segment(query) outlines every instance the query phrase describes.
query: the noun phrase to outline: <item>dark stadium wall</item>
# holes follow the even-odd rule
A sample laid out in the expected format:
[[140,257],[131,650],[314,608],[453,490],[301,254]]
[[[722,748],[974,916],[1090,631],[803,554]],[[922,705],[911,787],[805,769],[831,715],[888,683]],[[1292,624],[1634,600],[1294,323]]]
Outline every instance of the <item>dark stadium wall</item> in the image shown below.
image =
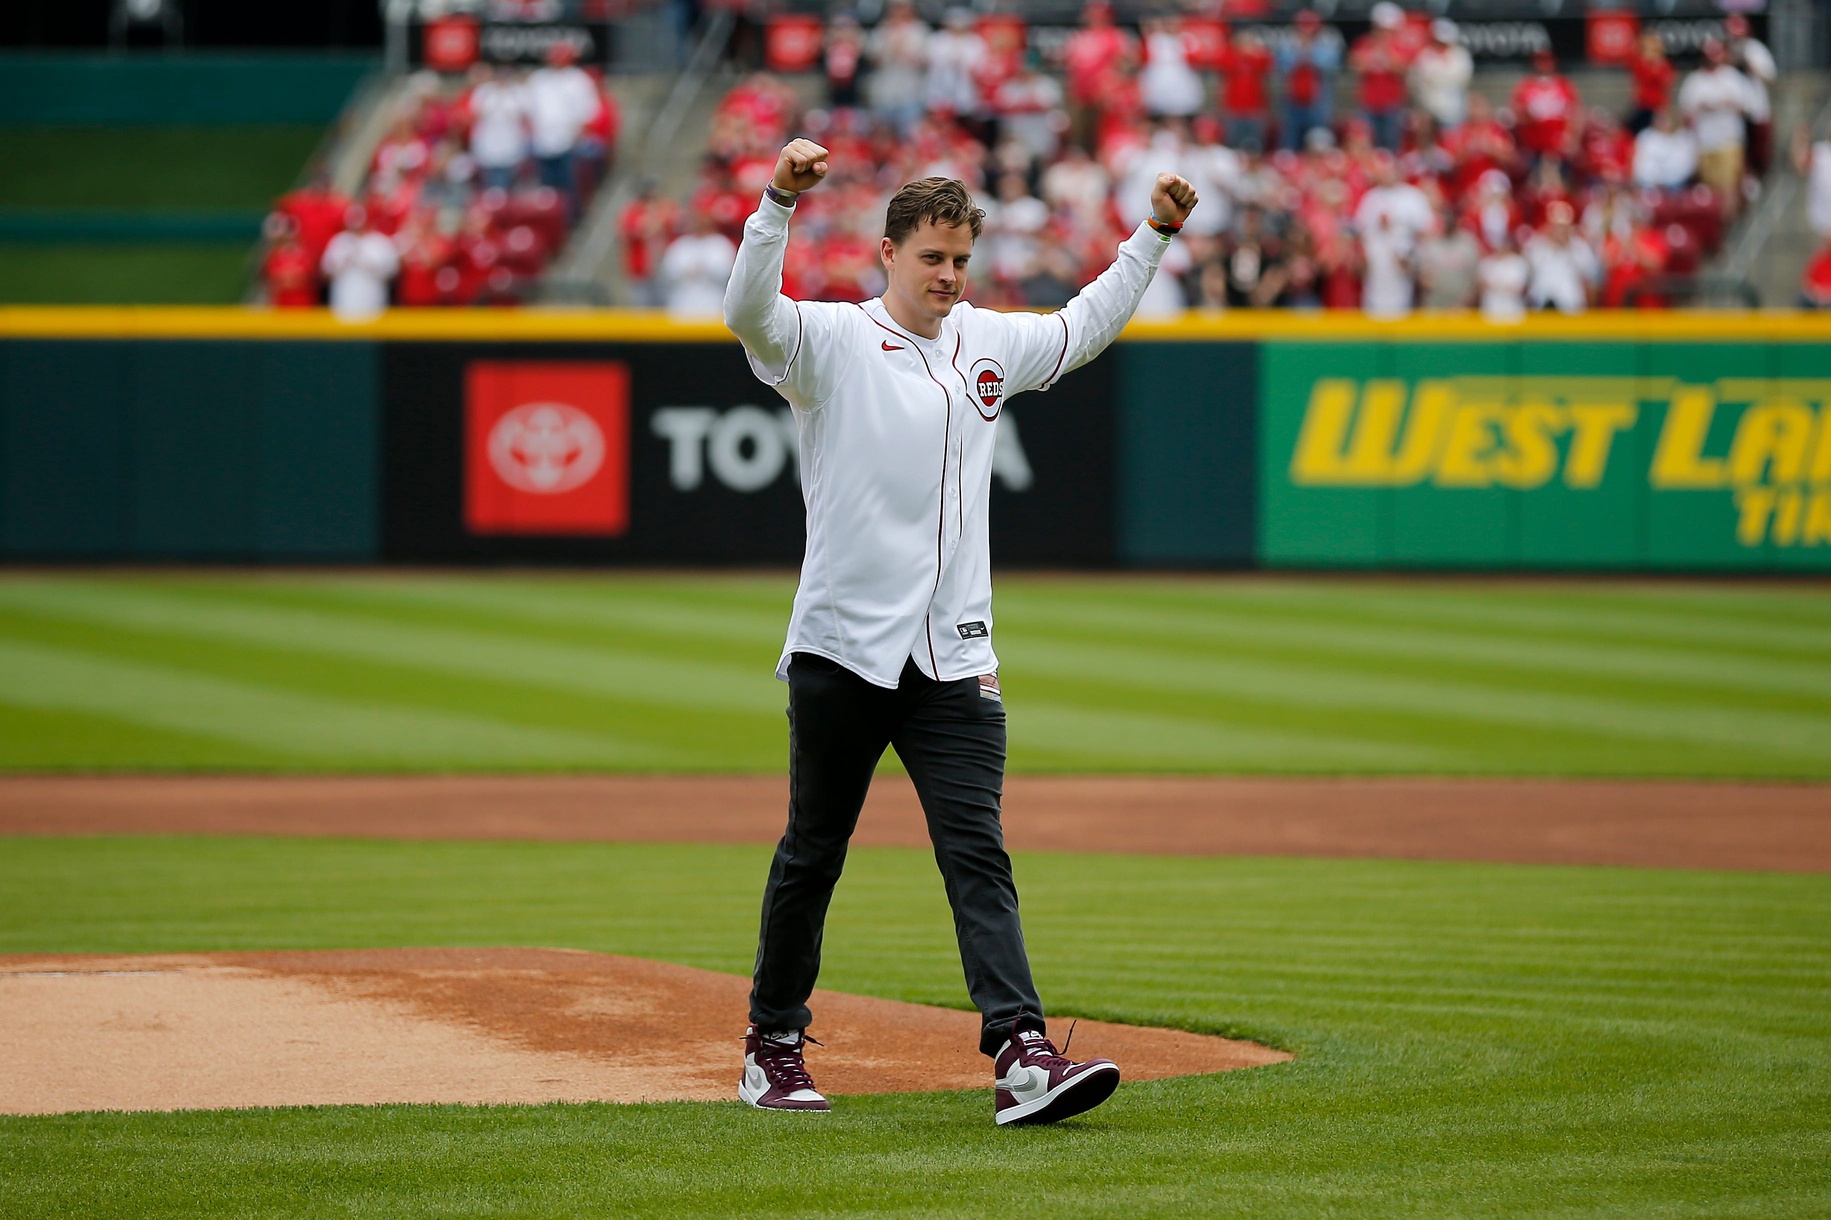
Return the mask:
[[1120,344],[1111,355],[1117,392],[1116,546],[1119,562],[1134,567],[1237,567],[1251,565],[1255,556],[1257,476],[1258,347],[1246,342],[1140,342]]
[[[315,0],[311,3],[262,3],[249,0],[181,0],[185,48],[348,48],[379,47],[382,41],[381,5],[374,0]],[[0,23],[0,45],[31,48],[100,48],[110,44],[110,18],[116,0],[9,0],[7,21]],[[162,32],[156,27],[130,33],[129,46],[162,49]]]
[[232,342],[13,341],[0,343],[0,554],[14,561],[365,561],[378,554],[379,450],[376,350],[372,345],[335,342],[252,343]]
[[360,78],[380,65],[377,55],[342,53],[284,54],[190,53],[179,56],[0,52],[0,123],[18,125],[62,125],[145,126],[307,123],[328,123],[337,117]]

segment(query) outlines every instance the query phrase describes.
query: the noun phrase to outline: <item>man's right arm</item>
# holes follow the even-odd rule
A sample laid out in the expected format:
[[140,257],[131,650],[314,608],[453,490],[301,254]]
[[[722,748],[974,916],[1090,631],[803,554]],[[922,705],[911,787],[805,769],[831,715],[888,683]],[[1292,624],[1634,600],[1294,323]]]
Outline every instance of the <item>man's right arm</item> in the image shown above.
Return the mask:
[[[800,407],[811,408],[818,400],[818,388],[803,356],[810,311],[781,294],[782,271],[795,195],[815,187],[828,172],[827,150],[809,140],[795,139],[782,149],[769,189],[746,224],[724,301],[724,321],[744,346],[755,374]],[[772,193],[781,191],[788,202],[777,202]]]
[[789,218],[794,210],[764,196],[746,224],[724,300],[724,319],[728,328],[740,339],[758,376],[768,384],[780,385],[788,375],[804,336],[801,316],[796,303],[781,293],[783,264],[788,237]]

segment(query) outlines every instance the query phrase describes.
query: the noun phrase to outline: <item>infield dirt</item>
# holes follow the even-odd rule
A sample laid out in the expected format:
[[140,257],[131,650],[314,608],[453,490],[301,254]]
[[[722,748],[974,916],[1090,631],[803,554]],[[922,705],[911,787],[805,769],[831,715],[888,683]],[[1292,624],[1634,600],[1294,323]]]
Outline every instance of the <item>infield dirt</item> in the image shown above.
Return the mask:
[[[1831,785],[1693,782],[1416,779],[1301,779],[1012,776],[1004,801],[1007,842],[1015,849],[1198,855],[1273,855],[1428,859],[1820,872],[1831,871]],[[20,777],[0,779],[0,834],[173,833],[310,835],[352,837],[774,843],[784,827],[788,785],[782,777]],[[921,809],[906,777],[884,774],[874,785],[854,841],[857,845],[927,846]]]
[[[103,956],[39,955],[0,958],[0,1114],[330,1104],[729,1100],[735,1097],[748,979],[686,967],[575,950],[495,948]],[[990,1062],[978,1053],[978,1014],[817,990],[810,1067],[832,1095],[984,1088],[990,1084]],[[1170,1030],[1081,1021],[1073,1037],[1076,1056],[1113,1056],[1129,1081],[1222,1071],[1287,1061],[1291,1055],[1251,1043]]]

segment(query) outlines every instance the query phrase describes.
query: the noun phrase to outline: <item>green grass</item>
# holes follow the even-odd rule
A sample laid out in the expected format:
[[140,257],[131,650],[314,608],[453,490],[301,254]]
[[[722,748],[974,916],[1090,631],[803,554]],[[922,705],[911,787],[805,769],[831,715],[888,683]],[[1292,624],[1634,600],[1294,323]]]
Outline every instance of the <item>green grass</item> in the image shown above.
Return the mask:
[[246,289],[250,244],[239,240],[177,243],[86,243],[31,245],[0,245],[0,303],[59,305],[86,304],[235,304]]
[[[1821,586],[1236,578],[1004,578],[998,583],[998,632],[1015,770],[1831,778],[1831,589]],[[543,771],[778,771],[785,757],[784,688],[771,677],[793,590],[789,577],[619,574],[3,574],[0,585],[0,768],[16,770]]]
[[[512,1108],[394,1107],[0,1119],[0,1213],[8,1216],[808,1214],[1402,1216],[1808,1216],[1831,1212],[1831,888],[1824,877],[1392,862],[1192,859],[1025,854],[1016,861],[1040,986],[1056,1011],[1256,1035],[1299,1052],[1289,1066],[1127,1086],[1104,1108],[1059,1129],[995,1130],[987,1091],[845,1099],[829,1122],[786,1122],[729,1104]],[[171,951],[264,947],[535,944],[624,952],[739,973],[747,969],[766,850],[748,847],[142,838],[22,839],[0,849],[0,951]],[[835,902],[822,983],[851,991],[963,1007],[963,992],[938,878],[922,851],[858,850]]]
[[[110,216],[143,211],[162,214],[264,212],[293,185],[324,132],[318,125],[283,124],[216,127],[128,128],[0,125],[0,208],[75,213],[93,209]],[[0,244],[0,304],[234,304],[246,290],[250,240],[211,240],[134,242],[92,240]]]
[[265,209],[290,188],[324,133],[317,125],[252,125],[216,127],[131,128],[38,126],[0,126],[0,207],[58,208],[227,209]]

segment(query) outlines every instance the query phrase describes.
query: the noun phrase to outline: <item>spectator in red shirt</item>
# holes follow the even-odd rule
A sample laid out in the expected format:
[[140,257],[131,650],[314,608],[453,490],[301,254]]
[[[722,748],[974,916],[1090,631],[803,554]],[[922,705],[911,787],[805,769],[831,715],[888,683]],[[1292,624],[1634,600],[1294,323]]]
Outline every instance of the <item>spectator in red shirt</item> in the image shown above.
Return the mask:
[[297,224],[289,217],[276,215],[269,218],[266,227],[273,243],[263,263],[262,274],[270,304],[277,308],[310,308],[322,303],[317,262],[299,241]]
[[1470,95],[1468,120],[1445,138],[1445,148],[1452,160],[1454,167],[1448,187],[1452,197],[1466,197],[1489,170],[1500,170],[1506,177],[1518,168],[1519,160],[1512,133],[1495,117],[1492,106],[1484,95],[1474,93]]
[[619,221],[619,231],[624,247],[624,273],[635,305],[648,308],[663,308],[666,294],[653,278],[668,244],[681,233],[679,210],[673,201],[658,195],[658,182],[651,178],[642,181]]
[[1323,22],[1314,10],[1304,9],[1295,14],[1295,38],[1282,46],[1277,54],[1278,72],[1283,84],[1282,146],[1289,151],[1299,150],[1310,130],[1329,127],[1335,75],[1340,66],[1339,42],[1321,37]]
[[1269,108],[1268,78],[1273,68],[1273,57],[1261,39],[1247,31],[1238,31],[1222,54],[1218,66],[1224,79],[1223,104],[1229,141],[1233,147],[1257,152],[1264,151]]
[[1583,127],[1576,164],[1583,177],[1592,181],[1624,181],[1631,172],[1635,149],[1633,138],[1608,110],[1597,108],[1591,111]]
[[829,104],[834,107],[849,108],[862,105],[861,73],[865,51],[865,35],[856,17],[848,12],[841,12],[832,19],[827,31],[823,52],[823,64],[827,86]]
[[415,218],[403,232],[398,244],[402,245],[401,266],[396,283],[397,303],[405,307],[429,307],[450,304],[460,278],[451,268],[455,246],[425,215]]
[[614,166],[616,149],[620,134],[621,112],[616,96],[603,80],[600,72],[595,68],[586,70],[593,77],[600,105],[585,125],[575,147],[575,157],[578,163],[578,184],[582,207],[587,204],[598,186]]
[[282,197],[276,205],[276,212],[291,219],[296,225],[296,234],[300,244],[314,260],[321,260],[325,249],[333,237],[342,231],[352,202],[349,197],[334,189],[328,171],[319,171],[309,184]]
[[1570,153],[1580,112],[1580,98],[1570,81],[1558,73],[1555,56],[1547,49],[1534,54],[1531,73],[1519,82],[1512,95],[1516,137],[1529,162],[1535,163],[1545,157],[1564,158]]
[[1799,303],[1800,308],[1818,310],[1831,309],[1831,239],[1828,239],[1809,262],[1802,277],[1801,292]]
[[1404,108],[1408,94],[1405,76],[1408,65],[1405,49],[1397,34],[1404,23],[1403,10],[1391,0],[1380,0],[1372,9],[1373,29],[1356,41],[1350,56],[1350,65],[1358,78],[1360,106],[1378,147],[1395,153],[1399,150],[1403,132]]
[[1654,116],[1670,104],[1677,72],[1666,56],[1663,40],[1658,33],[1646,32],[1640,37],[1638,55],[1629,67],[1633,78],[1633,107],[1626,121],[1627,130],[1635,135],[1652,125]]
[[1069,37],[1063,49],[1062,59],[1067,78],[1072,140],[1085,146],[1094,146],[1098,138],[1099,120],[1109,97],[1137,62],[1136,38],[1113,24],[1113,9],[1108,0],[1093,0],[1085,7],[1084,26]]

